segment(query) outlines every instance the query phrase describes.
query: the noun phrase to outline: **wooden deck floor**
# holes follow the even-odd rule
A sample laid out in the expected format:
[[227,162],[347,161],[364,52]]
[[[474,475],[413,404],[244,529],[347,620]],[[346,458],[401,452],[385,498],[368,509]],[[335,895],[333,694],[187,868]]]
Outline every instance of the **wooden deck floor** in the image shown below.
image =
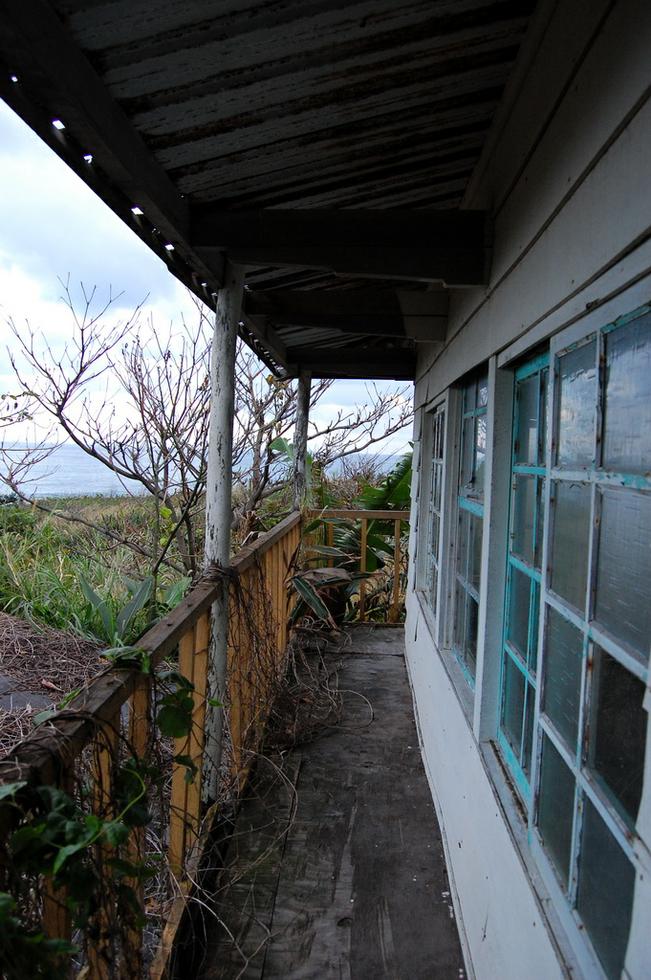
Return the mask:
[[232,886],[217,901],[220,924],[208,918],[202,963],[195,962],[191,972],[203,980],[295,980],[349,980],[461,978],[465,975],[438,825],[421,760],[403,654],[403,630],[360,627],[352,630],[341,651],[327,654],[334,664],[341,664],[337,680],[344,699],[343,721],[314,742],[289,753],[281,776],[267,763],[257,773],[239,817],[230,856]]

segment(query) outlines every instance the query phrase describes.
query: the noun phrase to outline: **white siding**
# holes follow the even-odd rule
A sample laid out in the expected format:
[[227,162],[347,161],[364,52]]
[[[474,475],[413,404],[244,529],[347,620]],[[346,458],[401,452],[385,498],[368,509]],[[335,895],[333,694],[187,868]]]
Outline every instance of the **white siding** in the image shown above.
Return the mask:
[[[508,116],[499,120],[489,155],[482,159],[465,205],[494,208],[494,252],[489,289],[455,292],[451,302],[447,344],[441,352],[425,349],[420,359],[415,402],[421,409],[469,370],[519,341],[519,354],[574,321],[584,321],[587,331],[651,300],[651,4],[635,0],[542,4],[549,19],[545,31],[538,24],[532,62],[520,75]],[[486,663],[493,666],[476,685],[487,714],[471,711],[447,656],[438,653],[412,579],[408,601],[407,650],[426,763],[445,835],[471,962],[476,976],[488,980],[548,979],[568,975],[600,975],[590,958],[575,957],[527,857],[526,832],[518,836],[516,806],[510,810],[490,760],[491,749],[477,739],[488,739],[494,727],[498,650],[485,649]],[[496,630],[483,581],[480,624],[487,624],[486,645],[493,644]],[[483,580],[491,578],[500,561],[487,552],[488,528],[484,533]],[[639,952],[628,961],[632,976],[641,977]],[[637,904],[633,922],[648,920],[651,911]],[[503,449],[506,437],[496,424]],[[417,531],[412,527],[412,550]]]

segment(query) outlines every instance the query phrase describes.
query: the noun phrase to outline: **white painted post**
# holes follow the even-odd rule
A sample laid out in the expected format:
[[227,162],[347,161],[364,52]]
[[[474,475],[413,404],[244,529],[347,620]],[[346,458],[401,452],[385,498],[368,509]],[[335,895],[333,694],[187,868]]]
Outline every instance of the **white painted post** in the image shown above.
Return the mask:
[[305,371],[301,371],[298,379],[296,416],[294,442],[293,510],[300,510],[305,504],[307,484],[307,450],[309,414],[311,387],[311,374]]
[[[217,297],[211,367],[211,398],[206,487],[206,533],[204,565],[207,570],[213,564],[227,570],[230,561],[232,458],[234,407],[234,381],[236,346],[243,287],[243,271],[227,262],[225,267],[224,284]],[[220,584],[219,595],[212,607],[211,643],[208,672],[208,690],[210,697],[223,700],[225,695],[228,636],[228,581],[225,575]],[[203,779],[204,797],[214,801],[217,791],[222,749],[223,709],[208,706],[206,716],[205,762]]]

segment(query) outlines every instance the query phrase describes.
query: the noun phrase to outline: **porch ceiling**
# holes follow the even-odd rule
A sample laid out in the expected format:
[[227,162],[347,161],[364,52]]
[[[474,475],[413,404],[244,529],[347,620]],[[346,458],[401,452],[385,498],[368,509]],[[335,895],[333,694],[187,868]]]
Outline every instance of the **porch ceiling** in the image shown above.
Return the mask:
[[485,282],[489,246],[483,213],[458,210],[478,158],[536,0],[133,0],[4,0],[0,13],[0,94],[167,264],[172,272],[210,306],[221,282],[225,256],[248,268],[241,334],[273,369],[293,373],[302,368],[321,376],[413,378],[417,343],[445,336],[445,286],[472,286]]

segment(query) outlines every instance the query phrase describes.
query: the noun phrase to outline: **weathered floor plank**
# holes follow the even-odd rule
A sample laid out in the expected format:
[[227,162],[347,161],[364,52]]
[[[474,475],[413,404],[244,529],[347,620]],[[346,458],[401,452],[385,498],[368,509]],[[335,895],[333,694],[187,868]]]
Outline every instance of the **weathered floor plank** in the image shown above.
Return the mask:
[[[440,835],[421,759],[402,650],[402,631],[361,629],[339,653],[326,655],[341,663],[338,683],[344,699],[343,723],[313,742],[290,755],[290,785],[264,771],[238,821],[238,857],[242,878],[228,896],[222,914],[238,942],[229,941],[224,930],[211,936],[202,980],[241,978],[272,980],[346,980],[463,978],[463,960],[453,913]],[[261,831],[269,852],[252,867],[264,846],[254,837]],[[292,800],[291,779],[296,779],[296,796]],[[249,827],[253,832],[247,845],[244,833]],[[378,640],[373,651],[372,632]]]

